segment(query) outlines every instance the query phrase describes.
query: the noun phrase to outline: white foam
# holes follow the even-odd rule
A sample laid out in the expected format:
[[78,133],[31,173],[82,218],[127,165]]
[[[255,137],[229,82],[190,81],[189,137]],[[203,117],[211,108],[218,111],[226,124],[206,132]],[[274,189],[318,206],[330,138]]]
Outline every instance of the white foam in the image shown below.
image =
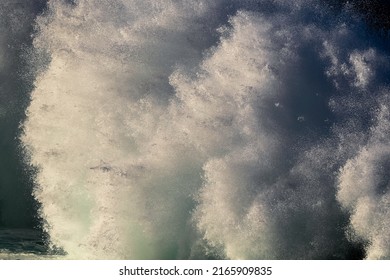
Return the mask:
[[[377,117],[376,125],[372,128],[369,139],[367,144],[362,147],[355,158],[350,159],[341,170],[339,178],[339,186],[338,199],[342,205],[352,212],[351,221],[351,227],[352,233],[355,238],[361,238],[368,242],[367,255],[367,259],[388,259],[390,255],[389,246],[390,241],[386,233],[390,225],[388,221],[389,213],[389,177],[388,173],[390,150],[388,138],[389,132],[389,112],[387,98],[384,99]],[[385,92],[386,97],[389,92]]]
[[[225,18],[217,13],[225,9],[223,2],[194,1],[190,4],[178,1],[116,1],[91,1],[68,6],[61,1],[50,1],[48,14],[38,19],[39,34],[34,41],[36,49],[47,51],[51,59],[47,67],[36,80],[22,140],[30,152],[30,162],[39,168],[34,195],[42,205],[41,210],[52,244],[64,248],[70,258],[198,258],[213,257],[239,259],[264,258],[317,258],[340,257],[347,243],[342,229],[344,216],[336,201],[336,190],[340,203],[353,213],[352,225],[361,237],[379,241],[370,248],[381,248],[387,240],[378,225],[377,234],[371,234],[366,223],[377,211],[370,210],[372,200],[364,200],[366,212],[358,210],[360,196],[369,190],[365,183],[353,189],[361,170],[374,170],[359,163],[368,157],[375,161],[370,143],[358,156],[353,148],[361,144],[357,139],[349,148],[346,139],[354,139],[343,120],[331,129],[331,109],[347,106],[345,100],[336,97],[347,95],[343,90],[365,90],[371,87],[376,73],[371,67],[379,61],[377,51],[364,45],[357,50],[346,43],[356,39],[353,30],[341,31],[338,25],[320,24],[301,18],[306,13],[317,16],[314,1],[285,4],[278,2],[274,11],[259,12],[260,8],[250,2],[230,1],[237,11],[228,22],[217,22]],[[349,159],[339,177],[336,171]],[[380,207],[384,218],[388,208]],[[386,219],[375,216],[378,224]],[[378,150],[378,154],[385,153],[387,148]],[[369,257],[382,257],[370,252]]]
[[177,62],[199,58],[201,51],[193,46],[188,36],[198,28],[204,28],[203,24],[193,21],[203,15],[202,9],[196,8],[196,3],[186,5],[168,1],[161,5],[146,3],[142,1],[121,2],[116,5],[98,1],[87,1],[75,7],[66,6],[59,1],[50,1],[50,15],[39,19],[40,34],[34,41],[36,48],[45,48],[52,58],[46,70],[37,80],[28,112],[29,120],[25,123],[23,140],[30,149],[31,163],[40,168],[34,195],[42,204],[41,214],[47,223],[46,229],[49,233],[53,244],[64,248],[72,258],[171,258],[178,254],[177,243],[181,242],[191,208],[191,196],[200,182],[201,165],[193,151],[182,153],[186,145],[180,137],[181,133],[173,128],[165,130],[170,125],[166,110],[169,98],[173,93],[168,78]]

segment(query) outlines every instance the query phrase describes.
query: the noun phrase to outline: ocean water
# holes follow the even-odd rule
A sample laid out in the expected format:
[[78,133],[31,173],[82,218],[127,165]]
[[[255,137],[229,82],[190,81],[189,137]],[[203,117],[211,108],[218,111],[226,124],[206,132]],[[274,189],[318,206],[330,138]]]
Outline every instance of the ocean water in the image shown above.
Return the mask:
[[390,259],[390,111],[389,18],[381,12],[389,7],[385,1],[253,0],[141,0],[49,0],[20,1],[2,0],[0,7],[0,259],[320,259]]

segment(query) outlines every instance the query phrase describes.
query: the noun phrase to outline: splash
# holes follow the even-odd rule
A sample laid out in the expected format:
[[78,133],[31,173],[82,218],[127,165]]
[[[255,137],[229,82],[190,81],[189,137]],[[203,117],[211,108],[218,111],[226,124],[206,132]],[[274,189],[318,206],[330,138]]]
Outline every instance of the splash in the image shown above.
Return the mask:
[[34,39],[35,51],[47,60],[37,76],[21,138],[28,152],[28,161],[39,170],[35,178],[34,196],[41,205],[40,212],[52,245],[63,249],[70,258],[134,259],[215,258],[242,259],[304,259],[351,258],[355,249],[365,245],[368,258],[388,258],[387,218],[386,143],[386,92],[387,55],[378,38],[359,19],[345,20],[351,11],[334,12],[318,1],[296,1],[288,5],[283,1],[159,1],[81,1],[73,3],[56,0],[49,2],[47,11],[37,19],[38,34]]

